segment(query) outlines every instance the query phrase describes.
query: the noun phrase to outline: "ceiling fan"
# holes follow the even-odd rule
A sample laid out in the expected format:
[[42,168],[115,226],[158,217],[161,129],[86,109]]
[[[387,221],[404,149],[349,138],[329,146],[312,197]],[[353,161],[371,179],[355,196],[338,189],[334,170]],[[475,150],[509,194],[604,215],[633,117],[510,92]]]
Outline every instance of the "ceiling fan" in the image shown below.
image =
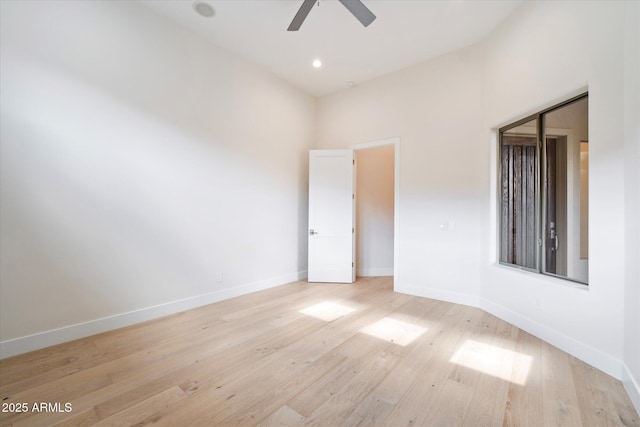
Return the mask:
[[[339,0],[362,24],[362,25],[366,27],[377,18],[362,2],[361,0]],[[286,31],[298,31],[302,24],[313,7],[318,0],[304,0],[303,3]]]

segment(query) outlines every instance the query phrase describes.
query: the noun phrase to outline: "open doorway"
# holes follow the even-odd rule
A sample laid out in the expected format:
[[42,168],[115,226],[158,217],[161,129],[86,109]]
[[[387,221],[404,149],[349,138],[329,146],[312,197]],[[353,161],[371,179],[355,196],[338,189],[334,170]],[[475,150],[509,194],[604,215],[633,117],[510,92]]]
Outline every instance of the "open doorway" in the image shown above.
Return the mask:
[[397,163],[398,139],[388,140],[354,146],[354,151],[356,163],[356,223],[355,232],[356,274],[361,277],[374,276],[395,276],[396,221],[397,189]]

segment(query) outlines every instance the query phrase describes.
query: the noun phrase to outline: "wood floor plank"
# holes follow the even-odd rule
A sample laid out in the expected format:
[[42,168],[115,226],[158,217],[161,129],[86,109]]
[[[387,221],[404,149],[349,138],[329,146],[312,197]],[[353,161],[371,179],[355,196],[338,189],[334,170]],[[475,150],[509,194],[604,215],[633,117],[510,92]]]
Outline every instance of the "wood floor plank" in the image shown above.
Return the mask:
[[306,425],[323,427],[329,425],[341,425],[344,420],[349,417],[354,410],[364,401],[371,391],[384,377],[390,373],[397,364],[401,362],[401,357],[391,352],[381,352],[371,360],[360,370],[342,387],[337,390],[304,421]]
[[594,425],[603,426],[616,426],[621,420],[624,423],[627,418],[631,418],[628,410],[620,411],[611,399],[607,399],[607,395],[611,392],[607,379],[601,376],[602,373],[593,367],[573,357],[569,357],[570,364],[578,402],[583,425],[588,426]]
[[515,352],[519,355],[513,366],[512,377],[519,380],[510,384],[507,396],[503,420],[503,426],[510,426],[535,427],[539,425],[541,416],[543,412],[542,395],[542,364],[541,341],[524,331],[518,329]]
[[[404,322],[399,324],[390,323],[381,325],[391,329],[383,329],[384,334],[376,335],[367,335],[376,332],[375,326],[381,322],[374,322],[358,332],[363,332],[353,338],[353,342],[360,340],[366,340],[357,346],[359,352],[365,349],[364,357],[371,359],[375,351],[367,345],[372,345],[382,350],[360,372],[347,366],[346,373],[336,378],[326,377],[322,379],[323,388],[328,386],[329,394],[323,393],[327,400],[316,408],[308,417],[306,421],[309,425],[321,425],[325,423],[333,424],[343,422],[362,403],[371,392],[404,358],[411,351],[413,342],[408,342],[403,345],[399,345],[407,335],[412,333],[412,329],[420,326],[428,313],[438,305],[433,301],[425,301],[421,304],[415,304],[411,301],[402,305],[380,320]],[[306,390],[291,401],[289,405],[305,404],[305,410],[309,410],[309,402],[323,395],[322,391],[314,390],[315,385]],[[356,351],[342,346],[335,350],[349,356],[350,361],[357,360]],[[327,417],[330,412],[331,416]]]
[[86,427],[95,425],[99,422],[98,417],[93,408],[77,413],[71,417],[56,423],[51,426],[53,427]]
[[[2,402],[13,403],[27,403],[32,408],[34,404],[47,403],[57,403],[64,404],[83,394],[98,390],[113,383],[107,375],[94,375],[89,371],[82,371],[69,377],[60,378],[55,380],[15,394],[9,394]],[[33,415],[39,418],[44,418],[50,414],[41,412],[35,413],[32,409],[31,413],[1,413],[0,422],[5,423],[14,422],[25,419]],[[51,412],[51,414],[59,414],[59,412]]]
[[263,427],[270,427],[281,426],[285,427],[290,426],[301,426],[305,419],[306,418],[289,407],[285,405],[280,408],[274,413],[270,416],[261,422],[258,426]]
[[183,357],[191,362],[177,368],[167,367],[156,367],[162,375],[151,381],[144,382],[139,387],[131,388],[126,392],[97,406],[98,412],[102,415],[120,410],[124,407],[153,393],[154,389],[158,387],[166,387],[172,384],[179,384],[188,394],[192,394],[199,390],[215,387],[227,389],[231,385],[241,376],[245,375],[246,370],[236,368],[242,366],[257,367],[260,360],[275,352],[279,348],[294,340],[290,334],[293,328],[297,325],[299,333],[303,333],[313,327],[317,327],[311,319],[301,319],[294,325],[290,325],[263,333],[260,337],[249,341],[244,340],[236,345],[225,349],[230,351],[214,352],[204,358],[189,356]]
[[[445,388],[455,367],[449,360],[460,346],[472,335],[478,324],[484,325],[483,320],[485,314],[480,310],[468,307],[453,305],[437,329],[438,335],[430,340],[430,351],[425,352],[425,363],[416,375],[401,399],[397,403],[384,422],[388,425],[400,426],[429,425],[431,419],[438,416],[438,412],[442,410],[438,407],[439,399],[450,386]],[[458,398],[453,398],[450,402],[459,402]],[[468,404],[467,401],[460,404]]]
[[640,419],[620,382],[531,335],[479,309],[392,292],[391,278],[363,278],[352,284],[324,284],[296,282],[132,326],[0,361],[0,391],[5,403],[71,403],[72,411],[0,413],[0,426],[87,426],[91,425],[228,426],[316,425],[321,426],[413,426],[417,425],[468,426],[640,426]]
[[[202,391],[206,391],[205,398],[206,402],[201,409],[203,416],[214,416],[223,423],[232,423],[238,425],[245,425],[263,417],[262,412],[268,411],[270,406],[279,405],[285,391],[291,390],[293,376],[298,368],[314,360],[321,354],[332,349],[334,344],[340,344],[354,333],[353,328],[338,327],[343,322],[348,322],[347,325],[360,324],[344,317],[328,322],[321,322],[322,327],[317,330],[312,334],[303,334],[306,338],[278,355],[275,365],[265,367],[262,363],[270,362],[265,358],[259,363],[252,362],[250,372],[242,378],[233,381],[236,388],[234,392],[228,395],[234,397],[230,399],[221,392],[205,387],[198,391],[199,397],[203,396]],[[387,303],[383,305],[389,309],[400,306],[408,301],[407,297],[397,294],[388,294],[389,287],[386,283],[383,288],[387,290],[384,294]],[[371,295],[378,295],[374,288],[365,293],[370,295],[365,297],[361,293],[353,295],[349,301],[351,306],[365,300],[370,305],[377,297],[371,300]],[[376,308],[372,310],[367,308],[358,317],[361,322],[374,315],[380,316],[382,311]],[[263,392],[250,384],[262,384],[269,379],[273,382],[280,383],[278,387],[273,387]],[[322,342],[323,346],[317,347],[312,345],[313,340]],[[305,375],[304,385],[314,375]],[[180,417],[179,411],[171,413],[170,417]],[[256,374],[264,376],[269,371],[268,378],[255,377]],[[339,295],[335,288],[332,293],[332,298]],[[266,395],[270,398],[269,404],[263,402]],[[352,287],[347,287],[348,293],[353,293]],[[281,365],[282,360],[288,361],[285,365]],[[242,382],[247,382],[246,387]]]
[[[483,340],[488,340],[494,333],[500,320],[483,312],[480,321],[468,322],[475,325],[468,330],[469,336],[461,336],[456,345],[448,349],[443,355],[451,367],[448,375],[441,385],[437,384],[434,391],[431,395],[433,399],[423,404],[425,408],[430,408],[429,412],[420,413],[415,422],[419,424],[459,426],[464,424],[465,416],[474,402],[475,392],[479,386],[482,378],[487,374],[482,374],[483,362],[483,347],[476,348],[475,343],[481,344]],[[475,419],[473,425],[479,425]]]
[[71,353],[67,353],[58,357],[53,357],[51,360],[41,364],[37,362],[31,363],[29,370],[22,369],[18,375],[9,368],[5,369],[13,374],[7,376],[6,383],[2,371],[0,371],[0,377],[3,378],[3,382],[0,386],[0,396],[5,397],[10,393],[14,394],[63,377],[77,373],[92,367],[100,365],[119,358],[119,355],[100,349],[93,345],[87,345],[80,349],[76,349]]
[[510,385],[520,380],[512,376],[514,364],[520,359],[515,351],[517,335],[517,328],[499,319],[494,334],[491,338],[487,336],[481,337],[477,340],[487,347],[480,347],[484,351],[478,354],[481,359],[477,368],[481,374],[477,382],[474,386],[474,393],[465,413],[462,425],[490,426],[500,425],[504,420],[505,405]]
[[590,367],[595,376],[592,380],[598,384],[604,384],[607,398],[605,402],[598,401],[594,401],[592,405],[595,406],[608,404],[615,419],[619,420],[616,425],[619,423],[626,426],[633,426],[640,425],[640,420],[638,414],[635,409],[624,388],[619,386],[620,382],[594,367]]
[[[397,294],[390,297],[386,292],[384,310],[376,308],[379,295],[373,299],[367,298],[367,305],[363,304],[358,311],[357,317],[346,315],[326,323],[322,328],[306,336],[280,354],[279,359],[287,361],[285,365],[290,371],[292,366],[305,368],[300,373],[294,376],[284,375],[276,381],[270,381],[275,387],[263,394],[251,400],[244,406],[236,409],[236,413],[222,421],[239,425],[246,425],[255,419],[259,420],[267,413],[309,387],[321,376],[326,379],[330,374],[331,369],[344,362],[351,356],[346,355],[343,344],[348,345],[354,341],[349,341],[357,332],[359,328],[385,316],[394,310],[401,307],[408,302],[406,297]],[[359,297],[360,303],[364,301]]]
[[377,426],[384,425],[384,420],[393,409],[394,405],[373,394],[369,394],[367,398],[362,401],[341,424],[343,427],[368,426]]
[[174,386],[136,404],[128,408],[102,420],[95,425],[100,426],[110,426],[115,425],[126,426],[137,425],[148,420],[151,424],[157,422],[159,419],[158,413],[172,403],[181,401],[187,398],[187,394],[178,386]]
[[65,376],[80,371],[88,363],[99,364],[112,358],[104,358],[104,351],[96,347],[95,343],[90,340],[77,340],[72,342],[5,359],[0,364],[0,377],[2,381],[0,385],[0,394],[4,398],[10,389],[14,394],[27,388]]
[[424,335],[403,361],[403,363],[394,370],[393,375],[388,375],[374,392],[377,397],[395,406],[407,392],[411,384],[419,377],[421,372],[435,354],[433,350],[441,345],[440,340],[444,337],[442,326],[443,320],[447,313],[451,310],[457,311],[463,308],[462,306],[455,306],[445,303],[439,303],[436,307],[430,314],[429,319],[423,324],[427,329]]
[[561,426],[581,426],[583,425],[569,360],[569,356],[552,345],[543,342],[541,345],[542,351],[542,366],[543,382],[542,386],[543,406],[543,423],[546,425]]

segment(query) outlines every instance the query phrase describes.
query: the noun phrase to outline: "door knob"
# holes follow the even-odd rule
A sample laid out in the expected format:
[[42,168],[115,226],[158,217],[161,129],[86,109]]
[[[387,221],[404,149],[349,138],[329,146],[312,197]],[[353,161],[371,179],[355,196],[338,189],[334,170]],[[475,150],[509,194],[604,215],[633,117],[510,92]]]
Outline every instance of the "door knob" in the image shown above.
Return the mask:
[[312,229],[311,228],[309,234],[313,236],[314,235],[319,233],[314,230]]

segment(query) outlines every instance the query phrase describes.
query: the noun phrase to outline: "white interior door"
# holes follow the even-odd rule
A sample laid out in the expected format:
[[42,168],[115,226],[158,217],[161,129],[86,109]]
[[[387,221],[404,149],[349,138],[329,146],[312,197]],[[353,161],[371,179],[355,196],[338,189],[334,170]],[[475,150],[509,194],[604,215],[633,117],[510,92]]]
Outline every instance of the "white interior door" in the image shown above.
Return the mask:
[[309,166],[309,210],[308,277],[309,282],[328,282],[351,283],[355,281],[354,198],[354,154],[352,149],[346,150],[311,150]]

